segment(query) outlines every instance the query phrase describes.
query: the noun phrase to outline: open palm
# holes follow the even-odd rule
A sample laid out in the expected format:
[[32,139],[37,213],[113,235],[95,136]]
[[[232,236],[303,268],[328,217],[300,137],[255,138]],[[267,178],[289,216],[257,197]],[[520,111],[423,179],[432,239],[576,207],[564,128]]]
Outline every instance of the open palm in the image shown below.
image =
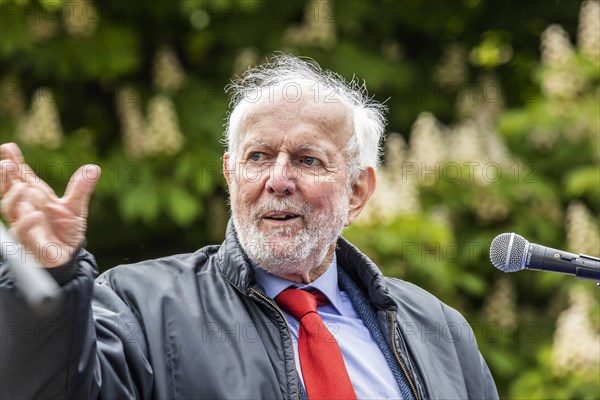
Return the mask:
[[58,197],[52,189],[41,179],[32,170],[25,162],[19,147],[13,143],[0,145],[0,194],[2,198],[0,202],[2,216],[10,225],[10,229],[15,238],[23,245],[28,252],[33,253],[40,264],[48,269],[69,262],[84,238],[87,225],[89,199],[100,176],[100,168],[95,165],[85,165],[79,168],[70,179],[63,197]]

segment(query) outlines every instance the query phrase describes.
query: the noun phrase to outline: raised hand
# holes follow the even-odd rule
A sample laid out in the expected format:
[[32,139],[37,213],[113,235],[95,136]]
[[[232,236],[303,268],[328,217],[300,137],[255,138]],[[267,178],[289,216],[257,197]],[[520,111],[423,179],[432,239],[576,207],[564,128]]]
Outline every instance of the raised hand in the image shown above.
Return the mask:
[[19,147],[14,143],[0,144],[0,197],[0,211],[3,217],[10,225],[10,230],[13,235],[29,252],[34,254],[38,263],[47,268],[56,267],[69,261],[83,240],[87,226],[88,206],[90,197],[101,174],[100,167],[90,164],[80,167],[70,178],[64,196],[59,198],[49,186],[35,174],[25,162]]

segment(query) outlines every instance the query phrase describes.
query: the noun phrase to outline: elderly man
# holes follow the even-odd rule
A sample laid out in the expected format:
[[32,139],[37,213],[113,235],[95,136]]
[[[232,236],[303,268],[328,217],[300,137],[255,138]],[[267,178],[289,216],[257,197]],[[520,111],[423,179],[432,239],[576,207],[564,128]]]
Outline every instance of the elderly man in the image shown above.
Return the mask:
[[[94,280],[97,269],[93,256],[81,248],[85,231],[88,202],[100,170],[87,165],[75,173],[62,199],[28,169],[16,144],[2,145],[2,212],[16,238],[37,257],[59,284],[66,300],[59,314],[40,321],[27,308],[4,265],[0,274],[1,325],[17,327],[2,337],[2,397],[133,398],[234,398],[238,399],[323,398],[481,399],[498,397],[494,382],[473,338],[472,331],[461,315],[418,287],[396,279],[385,278],[367,257],[339,235],[360,213],[375,188],[380,139],[384,128],[383,107],[368,98],[364,89],[310,63],[290,56],[277,56],[268,64],[252,69],[231,86],[233,105],[226,131],[227,150],[222,162],[230,193],[232,217],[223,244],[180,255],[113,268]],[[39,250],[51,243],[61,250],[51,254]],[[13,334],[23,328],[24,335]]]

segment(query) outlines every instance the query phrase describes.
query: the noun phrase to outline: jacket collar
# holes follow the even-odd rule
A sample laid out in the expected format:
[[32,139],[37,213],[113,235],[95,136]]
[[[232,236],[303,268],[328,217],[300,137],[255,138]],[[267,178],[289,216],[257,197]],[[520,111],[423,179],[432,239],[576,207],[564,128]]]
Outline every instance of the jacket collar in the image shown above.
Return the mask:
[[385,309],[396,310],[396,304],[390,295],[386,283],[386,279],[374,262],[348,241],[344,238],[340,236],[337,242],[336,252],[338,264],[351,278],[368,296],[373,306],[379,309]]
[[218,252],[219,266],[224,276],[236,287],[245,294],[248,294],[249,289],[255,285],[254,272],[251,261],[243,250],[238,240],[234,224],[231,218],[228,223],[224,240]]
[[[378,268],[370,259],[344,238],[340,236],[337,242],[336,252],[338,268],[343,268],[350,276],[367,294],[374,306],[379,309],[388,309],[395,308],[395,304],[389,295],[384,276]],[[239,243],[233,220],[229,219],[225,239],[218,252],[219,265],[223,274],[238,290],[247,295],[250,289],[256,285],[252,263],[243,250]]]

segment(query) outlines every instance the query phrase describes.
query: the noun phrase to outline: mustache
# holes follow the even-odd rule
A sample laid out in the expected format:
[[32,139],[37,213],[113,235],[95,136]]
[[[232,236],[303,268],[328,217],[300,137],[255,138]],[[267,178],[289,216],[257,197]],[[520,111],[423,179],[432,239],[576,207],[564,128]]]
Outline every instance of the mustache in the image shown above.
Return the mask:
[[254,205],[252,208],[252,214],[256,222],[259,221],[263,215],[269,212],[273,212],[284,211],[293,213],[305,219],[312,211],[312,207],[306,203],[298,203],[288,198],[284,198],[280,199],[268,199],[259,204]]

